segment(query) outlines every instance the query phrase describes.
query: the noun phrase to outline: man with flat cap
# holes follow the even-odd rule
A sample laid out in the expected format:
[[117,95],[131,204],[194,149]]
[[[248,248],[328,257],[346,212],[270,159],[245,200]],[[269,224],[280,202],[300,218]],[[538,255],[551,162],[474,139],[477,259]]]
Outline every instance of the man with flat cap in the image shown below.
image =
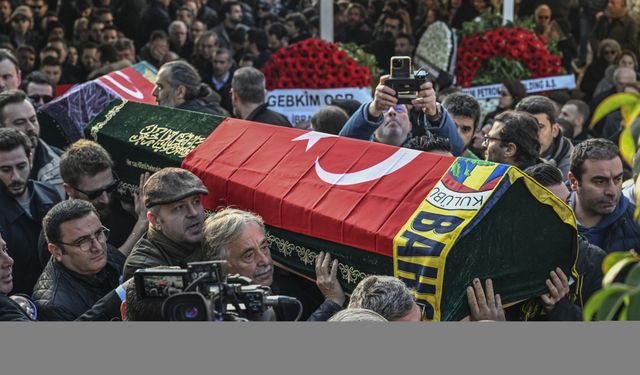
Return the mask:
[[134,247],[125,264],[123,274],[125,279],[131,278],[136,270],[160,266],[183,266],[190,262],[207,260],[201,246],[203,235],[204,211],[200,198],[201,194],[208,194],[208,190],[199,178],[189,171],[179,168],[164,168],[152,175],[145,184],[143,189],[144,203],[147,209],[147,217],[150,224],[146,235],[142,237]]

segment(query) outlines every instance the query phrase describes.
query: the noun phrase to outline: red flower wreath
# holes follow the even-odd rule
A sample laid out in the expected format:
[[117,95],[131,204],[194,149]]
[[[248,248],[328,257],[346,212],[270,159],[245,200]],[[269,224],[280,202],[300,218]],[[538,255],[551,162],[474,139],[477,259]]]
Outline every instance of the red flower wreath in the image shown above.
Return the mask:
[[269,60],[263,69],[266,80],[267,90],[279,89],[302,88],[316,89],[350,87],[370,87],[372,76],[368,67],[359,64],[335,43],[330,43],[317,39],[306,39],[306,40],[278,50]]
[[560,57],[552,54],[545,46],[546,42],[543,36],[538,36],[532,31],[516,27],[510,28],[500,27],[492,30],[467,36],[463,39],[458,48],[458,61],[456,70],[458,83],[464,87],[470,87],[483,62],[488,59],[495,57],[503,57],[518,60],[531,72],[531,78],[538,78],[561,74],[563,70]]

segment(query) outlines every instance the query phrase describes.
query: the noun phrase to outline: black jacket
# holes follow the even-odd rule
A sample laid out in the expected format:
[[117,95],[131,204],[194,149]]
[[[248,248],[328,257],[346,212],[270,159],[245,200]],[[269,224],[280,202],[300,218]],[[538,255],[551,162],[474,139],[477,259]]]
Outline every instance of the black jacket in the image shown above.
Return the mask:
[[[106,266],[98,275],[91,277],[80,275],[68,269],[52,258],[50,260],[34,288],[33,299],[38,309],[38,315],[41,320],[54,320],[71,321],[78,318],[119,285],[125,256],[112,246],[108,245],[107,250],[108,261]],[[114,311],[112,316],[103,316],[104,320],[108,320],[119,317],[119,313]]]
[[13,292],[31,295],[33,287],[41,273],[43,269],[38,256],[37,243],[38,237],[42,227],[42,220],[48,211],[61,200],[56,190],[50,184],[29,180],[27,188],[31,195],[30,202],[31,215],[28,215],[16,200],[4,191],[0,191],[0,228],[2,228],[2,236],[6,242],[9,250],[9,255],[14,259],[13,274]]
[[16,302],[4,294],[0,294],[0,321],[32,321],[29,317]]
[[129,256],[127,257],[123,272],[123,276],[125,280],[131,278],[136,270],[161,266],[185,266],[190,262],[205,261],[206,259],[202,247],[192,249],[182,246],[171,240],[150,226],[146,234],[137,242]]
[[209,114],[221,116],[229,116],[229,114],[220,104],[220,97],[217,93],[213,92],[205,98],[200,98],[192,99],[176,107],[176,108],[180,109]]
[[289,127],[293,127],[289,121],[285,116],[281,114],[268,109],[266,104],[262,104],[249,114],[249,115],[245,120],[258,122],[268,124]]
[[[114,320],[112,316],[119,314],[121,303],[120,297],[118,295],[115,290],[113,290],[101,299],[89,310],[75,320],[78,321],[105,321]],[[0,321],[32,321],[29,317],[22,309],[19,305],[10,298],[4,295],[0,294]]]

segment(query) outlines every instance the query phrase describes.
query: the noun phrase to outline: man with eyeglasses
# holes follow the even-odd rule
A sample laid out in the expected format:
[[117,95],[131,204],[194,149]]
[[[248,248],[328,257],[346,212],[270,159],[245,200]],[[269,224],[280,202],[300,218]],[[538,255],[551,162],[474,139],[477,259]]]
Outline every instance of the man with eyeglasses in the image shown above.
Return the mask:
[[[13,290],[13,277],[12,277],[14,261],[9,254],[9,249],[1,234],[0,235],[0,321],[31,321],[38,320],[38,309],[31,299],[23,295],[15,296],[17,295],[8,296]],[[79,321],[106,321],[111,320],[118,312],[123,300],[127,296],[123,292],[133,285],[132,279],[128,281],[110,292],[97,302],[91,308],[74,320]],[[2,233],[2,229],[0,226],[0,233]]]
[[[106,243],[110,231],[102,225],[95,207],[88,202],[82,200],[70,199],[62,202],[54,206],[43,219],[43,225],[48,248],[52,255],[34,288],[33,299],[37,307],[40,320],[72,321],[90,309],[102,298],[120,285],[121,274],[126,255]],[[117,308],[112,310],[112,316],[104,317],[108,320],[120,317]]]
[[[409,117],[409,109],[406,105],[398,104],[398,100],[395,96],[396,92],[384,84],[390,77],[386,75],[380,78],[380,82],[376,88],[373,101],[362,105],[349,119],[340,132],[340,136],[374,141],[400,147],[406,145],[412,137],[412,129],[414,125]],[[460,156],[464,151],[464,145],[457,130],[456,125],[445,108],[436,102],[436,95],[431,82],[422,84],[416,98],[412,100],[411,107],[418,111],[417,124],[435,135],[449,140],[452,147],[453,156]]]
[[495,117],[492,128],[486,136],[483,145],[485,152],[485,160],[500,163],[513,165],[523,170],[531,166],[545,161],[539,158],[540,145],[538,138],[538,123],[534,117],[526,112],[509,110],[502,113]]
[[204,218],[204,209],[199,196],[208,194],[208,190],[199,178],[189,171],[179,168],[163,168],[151,176],[144,185],[143,191],[147,217],[150,224],[146,233],[138,242],[127,259],[123,273],[125,279],[131,278],[136,270],[158,266],[183,266],[190,262],[207,260],[202,246]]
[[[95,208],[100,220],[112,231],[108,243],[117,248],[124,254],[128,256],[136,243],[147,230],[148,224],[145,207],[139,194],[134,194],[134,202],[129,204],[117,198],[114,194],[119,185],[119,180],[113,169],[113,162],[107,151],[97,143],[89,140],[79,140],[70,146],[63,154],[60,161],[60,170],[66,194],[72,199],[78,199],[90,202]],[[140,175],[139,191],[141,192],[148,174]],[[45,265],[49,255],[41,249],[40,254]]]
[[49,183],[56,188],[61,198],[64,197],[64,190],[62,186],[62,180],[60,176],[59,163],[59,155],[61,151],[48,145],[45,141],[40,138],[40,128],[34,107],[23,91],[19,90],[9,90],[0,93],[0,127],[5,127],[16,128],[29,137],[33,148],[32,163],[30,177],[31,179]]
[[30,175],[33,156],[31,142],[27,136],[15,128],[0,128],[0,205],[0,227],[3,228],[2,236],[6,241],[10,249],[10,256],[15,260],[14,271],[14,292],[30,294],[43,268],[38,258],[37,249],[37,239],[42,227],[41,222],[48,210],[61,200],[55,188],[49,184],[32,180]]

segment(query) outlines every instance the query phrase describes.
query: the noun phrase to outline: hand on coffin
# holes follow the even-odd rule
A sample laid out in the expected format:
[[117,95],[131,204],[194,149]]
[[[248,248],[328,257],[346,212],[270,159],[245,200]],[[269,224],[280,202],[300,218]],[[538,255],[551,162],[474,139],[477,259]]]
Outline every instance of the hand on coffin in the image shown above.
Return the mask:
[[320,252],[316,258],[315,268],[316,276],[316,283],[319,289],[325,298],[333,301],[341,306],[344,304],[346,297],[344,292],[337,278],[338,260],[336,259],[332,263],[330,253]]
[[486,294],[479,279],[475,278],[472,283],[472,286],[467,287],[467,298],[470,311],[470,320],[473,321],[489,320],[494,321],[506,321],[505,316],[500,297],[498,294],[494,294],[493,287],[491,279],[487,279],[485,283],[486,290]]
[[569,291],[569,285],[568,278],[561,269],[558,267],[550,272],[550,279],[545,280],[545,283],[550,293],[545,294],[540,297],[542,301],[544,310],[548,312],[552,311],[557,303],[562,299],[566,297]]
[[139,185],[139,189],[137,193],[134,193],[134,208],[138,221],[147,221],[147,210],[143,200],[144,199],[143,190],[145,184],[149,177],[149,172],[146,172],[140,175]]

